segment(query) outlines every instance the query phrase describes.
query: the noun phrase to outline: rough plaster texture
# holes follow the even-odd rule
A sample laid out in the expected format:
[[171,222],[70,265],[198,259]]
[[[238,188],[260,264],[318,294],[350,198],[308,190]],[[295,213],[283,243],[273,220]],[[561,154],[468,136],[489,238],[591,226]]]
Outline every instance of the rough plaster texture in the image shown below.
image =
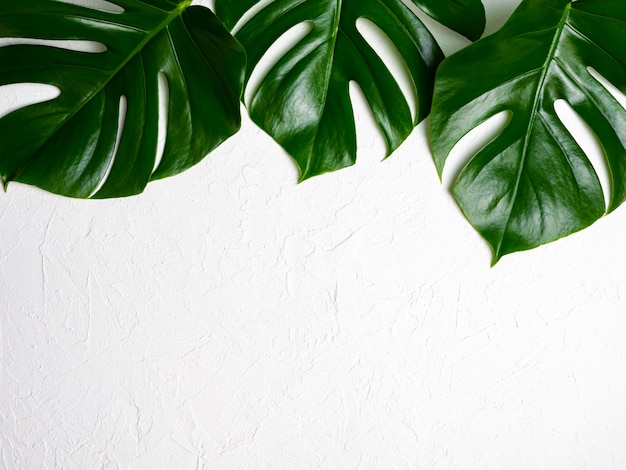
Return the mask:
[[[583,232],[534,251],[507,256],[492,270],[487,247],[464,219],[444,187],[440,186],[421,126],[392,158],[380,163],[383,151],[363,106],[358,110],[360,157],[357,166],[296,185],[296,169],[281,150],[246,119],[241,133],[196,167],[181,176],[152,184],[143,196],[111,201],[74,201],[13,183],[0,199],[0,469],[433,469],[605,470],[626,468],[626,278],[624,274],[626,213],[622,209]],[[517,2],[490,2],[490,27]]]

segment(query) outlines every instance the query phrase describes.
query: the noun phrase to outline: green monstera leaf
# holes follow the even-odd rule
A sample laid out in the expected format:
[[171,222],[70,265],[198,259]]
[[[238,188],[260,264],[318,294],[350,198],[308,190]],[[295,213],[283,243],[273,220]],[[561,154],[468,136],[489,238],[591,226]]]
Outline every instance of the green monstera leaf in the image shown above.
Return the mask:
[[[498,112],[510,112],[510,120],[494,139],[471,157],[459,173],[453,185],[453,194],[469,220],[488,242],[494,252],[494,263],[504,255],[512,252],[529,249],[580,230],[620,205],[626,197],[626,111],[602,83],[602,76],[622,92],[626,89],[626,4],[623,0],[524,0],[500,31],[473,44],[444,60],[437,77],[431,121],[431,144],[437,168],[441,174],[449,152],[465,134]],[[555,101],[565,99],[579,117],[587,123],[601,143],[611,181],[611,192],[607,210],[598,175],[590,161],[555,111]]]
[[[275,63],[263,79],[247,105],[252,119],[281,145],[295,160],[300,170],[300,180],[349,166],[356,162],[356,132],[348,85],[352,80],[359,85],[385,138],[388,156],[402,143],[417,124],[429,114],[435,71],[444,55],[430,33],[413,12],[400,0],[231,0],[216,0],[216,13],[244,46],[248,57],[248,79],[269,48],[292,28],[304,23],[310,25],[310,31]],[[393,43],[404,63],[417,96],[417,111],[413,115],[400,86],[381,58],[359,32],[357,21],[364,18],[375,24]],[[450,20],[465,4],[479,16],[483,6],[477,1],[415,1],[438,18]],[[468,34],[476,37],[477,31],[470,27]]]
[[[53,85],[61,91],[57,98],[16,110],[0,119],[0,174],[5,185],[11,180],[38,186],[52,192],[80,198],[101,198],[131,195],[141,192],[149,181],[178,173],[192,166],[240,127],[239,103],[246,57],[241,47],[209,9],[190,5],[191,0],[112,0],[101,4],[115,8],[97,9],[62,0],[0,0],[0,37],[12,39],[0,49],[0,85],[27,83]],[[165,121],[166,136],[161,158],[157,158],[160,110],[159,105],[159,88],[167,101]],[[89,41],[100,46],[100,52],[92,53],[69,47],[75,41]]]

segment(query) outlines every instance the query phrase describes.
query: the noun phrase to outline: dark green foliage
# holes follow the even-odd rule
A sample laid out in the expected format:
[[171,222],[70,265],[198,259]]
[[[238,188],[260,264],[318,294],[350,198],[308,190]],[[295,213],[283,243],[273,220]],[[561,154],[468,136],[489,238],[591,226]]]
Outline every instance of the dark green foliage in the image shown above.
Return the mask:
[[[61,90],[60,96],[54,100],[22,108],[0,119],[0,174],[4,183],[19,181],[67,196],[100,198],[124,196],[141,192],[149,181],[178,173],[194,165],[226,138],[238,130],[240,123],[239,99],[241,94],[245,57],[242,48],[223,27],[210,10],[200,7],[189,7],[190,0],[175,2],[164,0],[115,0],[115,4],[124,9],[122,13],[102,11],[50,0],[0,0],[0,37],[52,40],[86,40],[104,44],[106,51],[99,53],[78,52],[45,45],[19,44],[0,48],[0,85],[27,82],[54,85]],[[167,135],[164,153],[158,167],[154,169],[157,147],[159,108],[158,73],[164,74],[169,92]],[[126,98],[127,110],[118,149],[115,153],[121,96]]]
[[[465,215],[492,247],[495,262],[508,253],[532,248],[585,228],[626,200],[626,111],[594,75],[593,70],[624,92],[626,88],[626,4],[623,0],[523,0],[502,30],[481,40],[486,15],[481,0],[216,0],[216,14],[187,0],[110,0],[121,12],[103,11],[54,0],[0,0],[0,38],[11,38],[11,44],[0,47],[0,86],[27,83],[51,85],[60,89],[59,97],[13,111],[0,119],[0,177],[5,186],[15,180],[67,196],[83,198],[119,197],[140,193],[149,181],[179,173],[192,166],[239,129],[241,91],[268,50],[295,26],[306,24],[311,28],[268,71],[246,105],[253,120],[287,150],[300,168],[300,180],[355,164],[356,134],[348,84],[357,82],[369,104],[391,154],[432,110],[430,136],[436,166],[440,174],[453,147],[463,136],[496,114],[506,110],[512,118],[493,140],[470,157],[456,178],[452,191]],[[602,144],[612,189],[606,207],[601,184],[592,164],[555,112],[555,101],[563,99],[589,126]],[[415,91],[417,110],[411,110],[399,83],[356,25],[361,18],[374,24],[392,43]],[[436,41],[415,13],[418,9],[476,43],[445,59]],[[168,99],[164,152],[159,160],[160,87],[165,87]],[[104,47],[96,53],[65,49],[56,41],[89,41]]]
[[605,213],[604,197],[598,177],[587,157],[555,113],[555,100],[565,99],[601,141],[610,173],[612,188],[608,210],[612,211],[626,199],[626,111],[587,68],[591,67],[621,90],[626,90],[626,2],[619,0],[524,0],[500,31],[471,45],[446,59],[438,71],[431,121],[431,141],[436,164],[441,173],[450,150],[466,133],[500,111],[509,111],[512,117],[506,128],[467,163],[458,176],[453,188],[454,195],[466,216],[492,247],[495,262],[506,253],[529,249],[572,233],[590,225]]

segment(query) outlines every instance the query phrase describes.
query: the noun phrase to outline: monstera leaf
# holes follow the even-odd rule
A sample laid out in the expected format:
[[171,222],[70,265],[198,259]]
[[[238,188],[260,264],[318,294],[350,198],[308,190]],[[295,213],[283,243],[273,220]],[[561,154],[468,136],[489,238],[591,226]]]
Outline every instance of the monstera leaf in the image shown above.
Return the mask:
[[444,61],[437,76],[431,124],[431,140],[435,161],[441,175],[449,151],[466,133],[498,112],[510,111],[509,123],[492,141],[474,155],[460,172],[453,186],[453,193],[466,216],[488,242],[494,252],[494,263],[505,254],[534,247],[587,227],[606,212],[603,192],[597,175],[590,161],[555,112],[555,101],[564,98],[600,139],[611,179],[611,193],[607,211],[612,211],[623,202],[626,196],[626,111],[590,70],[595,71],[622,91],[626,89],[626,3],[622,0],[524,0],[500,31],[475,43]]
[[478,40],[484,31],[485,25],[485,14],[484,7],[481,0],[413,0],[413,3],[420,7],[427,14],[449,28],[460,33],[473,41]]
[[[303,23],[311,25],[310,32],[278,60],[263,79],[248,105],[252,119],[278,142],[295,160],[300,170],[300,180],[353,165],[356,159],[355,126],[348,85],[352,80],[359,85],[386,140],[388,155],[402,143],[412,130],[429,112],[435,71],[443,56],[432,36],[412,11],[399,0],[275,0],[269,3],[263,0],[216,0],[216,12],[229,29],[237,28],[235,36],[243,44],[248,56],[248,78],[270,47],[292,28]],[[418,110],[413,116],[399,85],[382,60],[359,32],[356,21],[362,18],[369,20],[387,35],[404,61],[417,94]],[[447,13],[445,8],[435,7],[431,10],[445,17]],[[419,3],[433,7],[438,2],[425,0]]]
[[[52,192],[80,198],[125,196],[141,192],[149,181],[178,173],[195,164],[240,126],[239,106],[245,58],[242,48],[207,8],[190,6],[191,1],[153,0],[113,0],[104,4],[115,8],[96,9],[60,0],[0,0],[0,38],[11,38],[10,44],[0,48],[0,85],[30,83],[53,85],[61,91],[56,99],[19,109],[0,119],[0,173],[4,182],[17,181],[38,186]],[[157,157],[160,82],[163,96],[167,97],[165,144],[160,162]],[[60,41],[89,41],[100,45],[102,52],[92,53],[65,47]]]

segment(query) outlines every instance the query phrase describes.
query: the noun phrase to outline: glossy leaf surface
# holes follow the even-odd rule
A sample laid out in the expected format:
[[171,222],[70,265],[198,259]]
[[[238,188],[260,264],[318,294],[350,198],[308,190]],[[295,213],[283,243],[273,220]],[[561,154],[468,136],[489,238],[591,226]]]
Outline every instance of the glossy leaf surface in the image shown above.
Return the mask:
[[[189,5],[191,1],[153,0],[111,0],[112,12],[54,0],[0,0],[0,38],[12,38],[10,44],[0,48],[0,85],[23,83],[49,84],[61,89],[58,98],[16,110],[0,119],[0,172],[4,183],[18,181],[68,196],[101,198],[131,195],[141,192],[149,181],[178,173],[192,166],[240,127],[239,102],[243,80],[245,56],[241,47],[208,9]],[[160,79],[168,97],[165,145],[160,162],[157,158]],[[64,48],[60,41],[90,41],[102,46],[103,52],[91,53]],[[32,44],[31,38],[43,40],[44,44]]]
[[[369,104],[386,141],[388,155],[402,143],[414,128],[429,112],[435,71],[443,56],[433,37],[412,11],[399,0],[251,0],[216,0],[216,12],[230,30],[236,27],[235,36],[243,44],[248,56],[248,78],[270,47],[288,31],[301,24],[308,24],[311,30],[280,58],[263,79],[248,105],[252,119],[281,145],[295,160],[300,170],[300,180],[353,165],[356,160],[356,132],[348,85],[352,80],[359,85]],[[417,95],[417,111],[414,117],[398,83],[383,61],[359,32],[356,21],[361,18],[371,21],[391,40],[405,65]]]
[[473,41],[478,40],[484,31],[486,22],[484,6],[480,0],[413,0],[414,3],[430,16],[449,28],[458,32]]
[[605,203],[600,181],[590,161],[555,112],[555,101],[564,98],[599,138],[606,159],[612,184],[608,211],[615,209],[626,198],[626,111],[590,71],[590,67],[623,92],[626,88],[626,2],[619,0],[524,0],[500,31],[475,43],[444,61],[437,76],[431,123],[431,142],[436,164],[441,175],[449,151],[465,134],[497,113],[507,110],[511,119],[503,130],[462,168],[453,186],[453,193],[466,216],[488,242],[494,252],[494,263],[505,254],[535,247],[587,227],[605,213]]

